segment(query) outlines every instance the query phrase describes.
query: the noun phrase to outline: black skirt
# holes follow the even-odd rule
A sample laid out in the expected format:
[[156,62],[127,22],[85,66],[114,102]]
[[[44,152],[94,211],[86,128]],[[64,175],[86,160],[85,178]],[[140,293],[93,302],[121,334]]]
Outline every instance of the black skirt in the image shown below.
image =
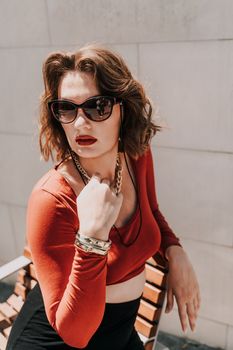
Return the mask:
[[[38,283],[30,292],[27,297],[25,302],[12,326],[7,345],[6,350],[61,350],[66,350],[77,349],[66,344],[49,323],[45,311],[41,290]],[[106,303],[105,313],[101,323],[95,334],[91,338],[85,350],[144,350],[144,346],[137,333],[134,327],[136,317],[140,302],[140,298],[131,301],[120,303]]]

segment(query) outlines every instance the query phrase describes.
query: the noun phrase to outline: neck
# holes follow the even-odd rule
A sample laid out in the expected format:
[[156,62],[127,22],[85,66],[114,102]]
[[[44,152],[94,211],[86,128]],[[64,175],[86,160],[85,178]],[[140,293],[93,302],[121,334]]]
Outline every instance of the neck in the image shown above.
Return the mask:
[[79,157],[79,161],[81,165],[85,170],[91,178],[93,174],[97,172],[100,174],[100,179],[106,178],[112,183],[114,182],[117,154],[117,150],[115,149],[98,157],[94,158],[85,158]]

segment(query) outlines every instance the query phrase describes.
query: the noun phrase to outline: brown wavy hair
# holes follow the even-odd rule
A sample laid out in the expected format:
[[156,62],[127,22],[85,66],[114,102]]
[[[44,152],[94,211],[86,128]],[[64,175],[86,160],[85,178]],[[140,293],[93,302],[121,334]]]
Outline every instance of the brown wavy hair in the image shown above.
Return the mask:
[[69,145],[64,130],[58,121],[52,116],[47,104],[50,100],[58,98],[58,87],[61,79],[67,72],[72,71],[85,72],[92,75],[100,94],[118,97],[123,100],[124,117],[122,127],[122,132],[121,137],[123,142],[124,148],[122,148],[122,142],[120,151],[124,151],[132,157],[136,159],[146,151],[149,145],[151,138],[155,135],[156,131],[160,131],[161,126],[156,125],[151,121],[152,111],[152,106],[150,100],[146,95],[143,86],[132,75],[126,64],[120,55],[111,50],[96,44],[91,44],[83,47],[75,52],[53,52],[48,56],[43,65],[44,91],[41,96],[40,101],[39,136],[39,144],[42,157],[47,161],[51,157],[54,161],[54,155],[57,161],[61,160],[68,156],[69,152]]

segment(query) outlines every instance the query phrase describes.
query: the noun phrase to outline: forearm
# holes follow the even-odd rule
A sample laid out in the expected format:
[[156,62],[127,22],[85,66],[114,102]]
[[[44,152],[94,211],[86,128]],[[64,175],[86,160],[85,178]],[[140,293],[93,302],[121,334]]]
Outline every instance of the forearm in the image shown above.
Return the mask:
[[106,274],[107,270],[106,265],[107,261],[106,257],[100,256],[96,258],[96,254],[81,252],[79,251],[75,256],[67,285],[63,295],[57,306],[57,309],[50,313],[51,322],[58,333],[66,343],[72,346],[81,348],[87,346],[88,342],[99,326],[103,317],[105,307],[106,281]]
[[62,239],[64,242],[59,241],[61,236],[57,236],[57,243],[52,245],[46,240],[35,241],[29,239],[29,243],[38,281],[40,285],[42,293],[47,317],[49,322],[66,344],[76,348],[85,348],[101,322],[104,314],[106,297],[107,256],[100,255],[80,251],[78,247],[74,247],[74,243],[64,238],[68,233],[63,231]]
[[174,260],[178,255],[185,253],[184,249],[181,246],[177,245],[174,245],[170,246],[166,249],[165,254],[165,258],[169,261]]
[[160,253],[164,256],[162,257],[167,258],[166,253],[169,247],[171,247],[176,246],[181,248],[182,246],[179,239],[175,234],[168,224],[165,218],[157,206],[157,209],[153,211],[153,214],[159,227],[161,234],[161,238]]

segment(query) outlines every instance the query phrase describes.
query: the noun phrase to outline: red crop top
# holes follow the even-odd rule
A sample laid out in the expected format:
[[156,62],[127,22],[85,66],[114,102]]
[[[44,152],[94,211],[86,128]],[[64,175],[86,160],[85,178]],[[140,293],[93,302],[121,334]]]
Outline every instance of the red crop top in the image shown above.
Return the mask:
[[[134,171],[142,212],[142,224],[140,234],[134,243],[128,247],[123,246],[116,231],[113,227],[110,232],[110,237],[112,244],[107,256],[101,256],[97,254],[84,252],[73,244],[79,224],[76,205],[76,195],[68,183],[54,167],[43,176],[35,186],[29,199],[27,214],[27,238],[44,302],[46,314],[51,325],[68,345],[79,348],[86,347],[90,339],[100,325],[104,314],[106,298],[105,290],[107,285],[125,281],[139,274],[145,268],[145,261],[159,250],[164,255],[166,248],[171,245],[181,245],[159,210],[156,196],[152,155],[150,147],[147,152],[136,160],[130,158]],[[124,242],[128,243],[133,241],[137,233],[140,220],[139,206],[127,224],[118,229]]]

